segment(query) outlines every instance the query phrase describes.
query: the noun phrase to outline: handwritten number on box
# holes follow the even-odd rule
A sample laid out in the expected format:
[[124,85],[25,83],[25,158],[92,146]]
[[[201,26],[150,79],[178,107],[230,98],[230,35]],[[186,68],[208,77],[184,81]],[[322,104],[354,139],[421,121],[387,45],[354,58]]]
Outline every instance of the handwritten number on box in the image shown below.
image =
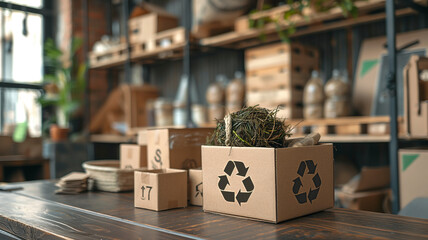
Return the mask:
[[150,194],[153,187],[151,186],[144,186],[144,185],[141,187],[142,191],[142,200],[145,200],[145,190],[147,189],[148,191],[147,196],[147,200],[150,200]]

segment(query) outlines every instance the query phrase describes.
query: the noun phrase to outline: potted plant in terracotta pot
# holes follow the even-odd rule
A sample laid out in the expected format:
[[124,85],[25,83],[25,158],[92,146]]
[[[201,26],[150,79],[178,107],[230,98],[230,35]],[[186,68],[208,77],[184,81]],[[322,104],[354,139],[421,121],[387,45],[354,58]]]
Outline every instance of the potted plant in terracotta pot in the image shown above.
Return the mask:
[[80,48],[82,41],[79,39],[74,38],[72,41],[69,52],[64,52],[56,46],[52,39],[48,39],[45,43],[44,47],[45,55],[45,61],[46,73],[43,80],[46,94],[45,94],[38,98],[38,102],[43,106],[54,106],[56,118],[55,124],[50,125],[50,134],[52,141],[56,142],[68,139],[69,125],[70,117],[77,111],[83,98],[83,92],[85,88],[85,81],[84,77],[87,66],[83,63],[79,63],[76,57],[76,51]]

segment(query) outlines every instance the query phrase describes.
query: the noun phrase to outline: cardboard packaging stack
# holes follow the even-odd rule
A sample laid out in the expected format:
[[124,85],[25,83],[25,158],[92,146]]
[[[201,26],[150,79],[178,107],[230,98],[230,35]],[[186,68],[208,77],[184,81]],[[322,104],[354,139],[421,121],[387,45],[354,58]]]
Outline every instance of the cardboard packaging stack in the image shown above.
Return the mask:
[[428,168],[428,148],[426,147],[424,148],[408,148],[399,150],[399,190],[400,204],[401,208],[403,208],[414,199],[420,197],[428,197],[428,189],[426,186],[426,182],[428,175],[425,173]]
[[76,172],[72,172],[61,178],[59,182],[55,185],[61,189],[56,190],[55,194],[56,193],[61,194],[78,194],[78,193],[86,191],[88,188],[87,181],[89,177],[89,175],[85,173]]
[[[135,180],[134,188],[135,207],[144,208],[159,211],[173,208],[186,207],[188,199],[192,205],[202,206],[202,196],[203,198],[202,185],[201,154],[201,145],[205,143],[207,136],[214,130],[209,128],[198,128],[194,129],[155,129],[145,131],[146,137],[139,135],[138,142],[141,145],[146,142],[147,146],[147,154],[146,163],[149,169],[146,171],[135,171],[134,181]],[[150,200],[147,198],[150,190]],[[181,175],[185,173],[185,178]]]
[[378,212],[388,212],[389,210],[384,208],[384,201],[389,192],[390,175],[390,171],[389,167],[363,167],[360,174],[355,176],[346,184],[340,189],[336,193],[342,207],[358,210],[364,210]]
[[333,207],[334,203],[333,174],[333,146],[329,144],[290,148],[233,147],[219,146],[202,146],[203,181],[204,187],[203,211],[232,215],[263,221],[276,223]]

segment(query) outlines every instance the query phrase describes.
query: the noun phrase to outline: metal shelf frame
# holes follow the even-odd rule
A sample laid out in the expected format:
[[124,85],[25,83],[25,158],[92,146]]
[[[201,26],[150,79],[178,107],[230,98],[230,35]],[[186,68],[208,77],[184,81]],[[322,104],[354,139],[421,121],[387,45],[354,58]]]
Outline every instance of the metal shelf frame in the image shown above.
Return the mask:
[[[391,178],[392,202],[392,213],[396,214],[400,211],[399,186],[398,152],[399,146],[398,129],[397,118],[398,114],[397,107],[397,72],[397,54],[396,39],[396,33],[395,16],[397,3],[393,0],[387,0],[385,4],[386,10],[386,32],[387,42],[388,62],[389,72],[387,76],[390,101],[389,102],[390,107],[389,111],[390,117],[390,130],[389,153],[390,174]],[[428,14],[428,8],[420,5],[410,0],[400,0],[398,3],[409,7],[423,14]]]

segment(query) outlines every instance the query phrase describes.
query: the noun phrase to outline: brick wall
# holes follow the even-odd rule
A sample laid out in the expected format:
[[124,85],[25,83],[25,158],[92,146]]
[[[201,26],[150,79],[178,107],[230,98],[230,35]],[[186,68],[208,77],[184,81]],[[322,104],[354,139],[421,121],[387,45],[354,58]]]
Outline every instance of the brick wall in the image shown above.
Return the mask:
[[[102,0],[87,0],[88,6],[88,29],[89,51],[91,51],[93,46],[96,41],[100,40],[103,35],[109,34],[108,29],[108,22],[105,15],[108,10],[108,1]],[[89,84],[90,94],[89,98],[90,100],[90,108],[91,118],[95,115],[105,101],[108,96],[108,70],[89,70],[89,78],[86,84]],[[83,9],[82,0],[71,0],[71,14],[72,36],[82,38],[80,39],[85,39],[84,26]],[[83,48],[78,53],[78,58],[82,61],[84,61],[85,57],[83,53]]]

